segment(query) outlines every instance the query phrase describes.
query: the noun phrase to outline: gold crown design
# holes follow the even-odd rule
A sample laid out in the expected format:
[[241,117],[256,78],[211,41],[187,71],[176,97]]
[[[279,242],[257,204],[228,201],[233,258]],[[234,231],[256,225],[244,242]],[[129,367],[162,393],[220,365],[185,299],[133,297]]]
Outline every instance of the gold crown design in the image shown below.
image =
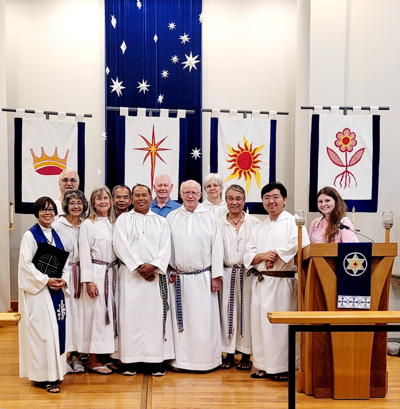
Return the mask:
[[69,153],[69,150],[67,150],[63,158],[58,157],[57,147],[56,147],[52,156],[46,154],[43,147],[41,147],[41,153],[40,157],[36,156],[32,148],[30,150],[33,160],[33,164],[35,171],[44,167],[53,166],[63,170],[65,169]]

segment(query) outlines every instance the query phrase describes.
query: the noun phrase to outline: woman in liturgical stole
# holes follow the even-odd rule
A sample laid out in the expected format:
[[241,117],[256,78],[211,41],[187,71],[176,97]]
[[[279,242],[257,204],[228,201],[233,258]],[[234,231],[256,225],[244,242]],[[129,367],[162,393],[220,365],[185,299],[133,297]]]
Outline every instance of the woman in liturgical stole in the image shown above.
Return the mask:
[[39,222],[23,234],[21,242],[18,268],[19,308],[21,315],[21,319],[19,327],[19,357],[20,377],[25,377],[37,383],[51,393],[60,393],[59,383],[63,380],[66,366],[65,341],[65,330],[66,318],[65,297],[70,295],[64,293],[68,279],[68,269],[64,267],[68,254],[64,249],[61,239],[51,226],[57,213],[57,209],[53,200],[48,197],[41,197],[33,204],[33,212]]
[[106,186],[93,191],[90,198],[89,211],[89,216],[81,225],[79,237],[79,251],[81,271],[81,280],[84,284],[83,291],[83,330],[82,353],[91,353],[87,368],[92,372],[103,375],[108,375],[113,372],[104,362],[109,359],[108,354],[116,353],[118,342],[117,316],[118,294],[118,261],[113,250],[112,242],[114,217],[113,209],[111,205],[111,193]]
[[52,226],[59,235],[63,243],[65,250],[69,252],[69,256],[67,266],[69,270],[69,281],[67,285],[70,290],[71,296],[66,298],[66,305],[68,318],[66,324],[66,352],[71,354],[67,358],[67,372],[80,373],[86,371],[80,359],[79,353],[82,349],[83,323],[83,305],[82,286],[80,276],[80,267],[78,245],[78,240],[81,223],[85,217],[88,207],[88,203],[83,193],[79,190],[66,190],[61,206],[63,214],[54,222]]
[[349,218],[345,216],[346,212],[346,205],[338,192],[332,187],[326,186],[319,191],[317,195],[317,203],[318,209],[322,216],[315,219],[311,222],[309,229],[309,237],[311,243],[329,243],[352,242],[357,242],[359,241],[354,231],[354,227]]

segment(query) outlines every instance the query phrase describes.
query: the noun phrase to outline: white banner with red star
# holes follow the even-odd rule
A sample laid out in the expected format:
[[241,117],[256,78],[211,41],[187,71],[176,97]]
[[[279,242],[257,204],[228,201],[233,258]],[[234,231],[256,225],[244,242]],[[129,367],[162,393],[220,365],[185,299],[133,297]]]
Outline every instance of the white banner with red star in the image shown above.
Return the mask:
[[[211,172],[219,173],[223,179],[225,188],[232,184],[242,185],[246,192],[246,198],[250,211],[260,213],[262,209],[260,196],[262,187],[271,181],[275,181],[275,149],[276,121],[268,118],[249,118],[220,116],[220,118],[211,118],[211,137],[210,166]],[[255,207],[256,202],[260,205]]]
[[20,213],[31,213],[31,203],[41,196],[48,196],[54,199],[60,198],[59,183],[59,175],[66,167],[79,171],[78,164],[78,158],[81,154],[78,150],[79,123],[70,121],[48,120],[39,118],[31,119],[15,118],[15,125],[16,136],[15,161],[16,171],[15,178],[16,211]]
[[356,211],[376,211],[377,202],[379,164],[379,115],[333,115],[313,115],[312,121],[310,170],[310,210],[316,210],[317,199],[316,194],[323,186],[331,186],[336,188],[347,204],[350,211],[354,206]]
[[138,183],[146,185],[153,190],[153,185],[154,179],[157,175],[166,174],[170,177],[173,184],[173,189],[170,197],[174,200],[178,199],[179,181],[180,139],[180,118],[165,117],[125,116],[125,169],[124,180],[127,185],[131,187]]

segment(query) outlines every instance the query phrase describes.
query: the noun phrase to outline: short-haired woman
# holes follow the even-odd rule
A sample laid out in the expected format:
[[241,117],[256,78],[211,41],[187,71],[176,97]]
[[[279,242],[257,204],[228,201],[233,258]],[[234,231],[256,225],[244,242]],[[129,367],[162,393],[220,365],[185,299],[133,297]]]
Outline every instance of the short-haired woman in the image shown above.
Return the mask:
[[222,199],[223,187],[223,179],[219,174],[215,173],[211,173],[206,176],[204,180],[203,187],[207,197],[207,199],[202,202],[205,205],[218,217],[226,214],[227,210],[226,202]]
[[40,243],[46,243],[63,250],[63,245],[59,236],[51,226],[57,213],[56,203],[49,197],[40,197],[34,204],[33,208],[34,214],[37,219],[37,223],[25,232],[21,240],[18,269],[19,307],[21,314],[21,319],[19,327],[19,357],[20,377],[26,377],[42,386],[50,393],[60,393],[59,383],[63,380],[66,366],[65,341],[65,328],[66,314],[64,290],[68,279],[68,269],[64,268],[62,278],[51,278],[36,268],[33,259]]
[[79,373],[84,372],[85,368],[79,358],[79,353],[82,349],[83,323],[83,307],[82,286],[80,276],[80,268],[78,244],[79,233],[81,224],[85,217],[88,209],[88,203],[83,193],[79,190],[69,190],[65,192],[62,203],[63,215],[58,218],[52,226],[60,236],[65,248],[70,254],[67,263],[69,270],[69,278],[68,287],[72,295],[67,300],[67,309],[68,315],[66,341],[66,353],[71,352],[68,362],[69,366],[67,370],[70,372]]

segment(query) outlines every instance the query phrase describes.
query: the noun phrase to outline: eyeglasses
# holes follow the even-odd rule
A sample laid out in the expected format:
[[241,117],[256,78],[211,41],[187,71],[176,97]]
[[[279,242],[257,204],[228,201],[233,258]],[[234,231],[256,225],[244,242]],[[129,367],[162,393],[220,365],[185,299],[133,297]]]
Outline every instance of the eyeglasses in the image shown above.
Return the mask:
[[80,201],[76,201],[78,202],[69,202],[68,205],[72,207],[77,206],[81,207],[82,205],[83,207],[83,203]]
[[182,193],[181,191],[182,195],[188,196],[190,195],[195,196],[199,194],[201,192],[193,191],[182,191]]
[[64,178],[60,180],[64,183],[72,182],[70,183],[78,183],[78,180],[75,178]]
[[283,199],[283,196],[279,195],[276,195],[270,196],[267,195],[263,197],[263,200],[267,202],[271,200],[278,201],[279,199]]
[[54,209],[52,208],[43,208],[45,209],[41,209],[40,212],[45,213],[53,213],[54,211]]

